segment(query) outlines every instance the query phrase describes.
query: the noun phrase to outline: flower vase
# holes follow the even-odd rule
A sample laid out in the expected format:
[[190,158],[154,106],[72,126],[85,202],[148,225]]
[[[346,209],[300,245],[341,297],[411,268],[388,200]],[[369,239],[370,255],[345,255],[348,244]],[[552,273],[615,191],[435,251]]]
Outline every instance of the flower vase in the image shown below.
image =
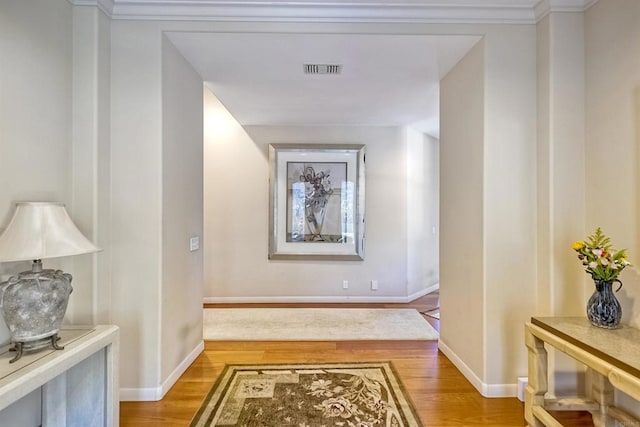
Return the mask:
[[612,289],[613,282],[618,282],[620,285],[616,292],[622,287],[622,282],[618,279],[609,281],[603,280],[594,280],[596,289],[590,298],[587,304],[587,316],[592,325],[603,328],[612,329],[618,328],[621,320],[622,312],[621,307]]
[[329,194],[325,194],[325,195],[309,197],[306,199],[305,206],[305,216],[310,234],[311,234],[311,241],[325,241],[325,239],[322,235],[322,230],[327,207]]

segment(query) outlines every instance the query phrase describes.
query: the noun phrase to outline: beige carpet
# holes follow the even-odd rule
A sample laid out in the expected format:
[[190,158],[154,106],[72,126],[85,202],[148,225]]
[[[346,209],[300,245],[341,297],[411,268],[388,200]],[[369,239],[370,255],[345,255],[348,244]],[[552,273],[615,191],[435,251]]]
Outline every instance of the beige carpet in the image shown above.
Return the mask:
[[225,368],[191,422],[189,427],[229,427],[340,426],[419,427],[423,426],[390,362],[363,362],[359,363],[256,365],[230,365]]
[[438,340],[438,332],[414,309],[302,308],[205,308],[204,313],[204,339],[212,341],[334,341],[357,340]]
[[440,314],[439,309],[434,309],[434,310],[423,312],[423,314],[424,314],[435,319],[440,319]]

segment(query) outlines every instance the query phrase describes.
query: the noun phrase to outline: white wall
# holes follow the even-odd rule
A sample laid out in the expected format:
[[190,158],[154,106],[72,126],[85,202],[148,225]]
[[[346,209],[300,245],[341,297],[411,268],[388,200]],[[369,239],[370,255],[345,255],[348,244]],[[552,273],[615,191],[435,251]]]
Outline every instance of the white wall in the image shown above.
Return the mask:
[[407,179],[407,265],[408,296],[439,285],[439,244],[438,240],[439,218],[439,140],[410,127],[406,127],[407,155],[406,173]]
[[[0,231],[7,226],[17,201],[34,200],[64,202],[73,218],[72,206],[71,143],[72,127],[72,6],[66,1],[39,0],[27,2],[14,0],[2,2],[0,17],[0,158],[2,162],[0,169]],[[39,409],[41,404],[40,392],[33,392],[2,412],[2,425],[39,426],[41,422]],[[31,268],[29,262],[17,263],[0,263],[0,283],[10,276]],[[0,316],[0,345],[6,344],[10,337],[3,319]],[[67,265],[59,260],[45,260],[45,267],[59,268]],[[71,298],[73,303],[88,303],[75,295],[82,288],[74,281],[73,285],[76,289]]]
[[[598,1],[586,14],[586,165],[586,222],[589,235],[599,225],[610,238],[615,248],[628,248],[630,261],[635,267],[625,269],[621,276],[624,286],[617,296],[622,304],[623,316],[622,322],[640,327],[640,310],[637,305],[640,294],[640,216],[640,163],[640,43],[640,28],[637,24],[640,19],[640,3],[632,0]],[[593,283],[587,283],[586,297],[593,292]]]
[[128,356],[122,358],[120,368],[121,399],[157,398],[157,389],[160,383],[161,344],[162,234],[162,115],[161,36],[153,24],[113,21],[111,44],[111,120],[112,214],[111,218],[112,268],[112,319],[121,329],[120,337],[122,349],[126,349]]
[[471,371],[467,373],[483,379],[484,373],[484,320],[484,233],[483,229],[484,119],[484,42],[480,41],[447,75],[441,82],[440,93],[440,249],[440,346],[446,347],[450,356],[455,356]]
[[538,63],[538,154],[538,208],[539,230],[549,234],[545,237],[539,236],[538,258],[540,277],[538,305],[537,313],[550,315],[561,313],[568,315],[584,315],[584,308],[575,295],[582,297],[584,274],[569,244],[584,235],[584,218],[576,218],[576,210],[585,211],[584,172],[584,21],[582,13],[552,13],[540,22],[537,29]]
[[[536,63],[535,26],[503,26],[485,30],[484,39],[444,79],[441,86],[441,253],[441,348],[484,396],[514,396],[516,377],[526,375],[527,354],[523,345],[523,325],[535,310],[536,286]],[[455,115],[460,112],[464,114],[461,120]],[[447,147],[454,140],[454,147]]]
[[[584,216],[576,213],[585,211],[584,109],[584,19],[582,13],[552,13],[537,24],[538,122],[537,182],[538,190],[538,290],[536,315],[584,315],[587,298],[584,292],[584,282],[587,277],[570,246],[571,242],[585,237]],[[576,362],[559,352],[551,351],[549,355],[549,367],[557,373],[550,379],[550,390],[559,395],[573,393],[581,377],[576,375],[577,367]]]
[[[406,241],[406,148],[403,129],[394,127],[317,127],[249,126],[244,130],[229,114],[213,95],[208,95],[206,102],[205,183],[205,293],[207,300],[272,298],[281,301],[287,298],[330,301],[374,299],[378,298],[407,300]],[[348,261],[268,260],[268,147],[269,143],[362,143],[366,145],[366,236],[364,261]],[[369,284],[373,278],[379,281],[379,291],[372,291]],[[341,282],[349,280],[349,290],[343,290]]]
[[73,36],[72,131],[72,192],[74,221],[90,240],[103,250],[99,253],[73,258],[73,274],[76,285],[65,317],[69,323],[82,324],[110,323],[111,298],[110,223],[111,168],[110,163],[110,99],[109,95],[110,77],[110,19],[96,7],[73,7]]
[[[0,68],[0,156],[2,163],[0,170],[0,229],[7,226],[17,201],[56,201],[66,203],[73,218],[71,202],[71,135],[72,59],[72,8],[67,2],[46,0],[27,2],[16,1],[4,1],[0,15],[0,56],[2,64]],[[30,269],[30,263],[0,263],[0,281],[4,281],[10,275]],[[0,343],[6,343],[10,337],[3,322],[0,318]],[[61,260],[46,260],[45,267],[60,267]]]
[[[585,14],[586,111],[585,142],[586,206],[585,210],[586,224],[585,233],[591,234],[599,225],[610,238],[615,248],[628,248],[631,266],[620,275],[625,287],[616,295],[622,306],[622,323],[640,328],[640,310],[637,302],[640,298],[640,193],[640,43],[640,28],[637,24],[640,20],[640,3],[633,0],[607,0],[596,3]],[[616,392],[616,405],[638,416],[638,405],[636,401]],[[584,304],[594,290],[592,281],[585,278]]]
[[192,353],[203,346],[202,332],[203,266],[202,250],[191,252],[189,248],[189,240],[191,236],[203,237],[203,81],[167,38],[163,36],[162,47],[162,104],[163,108],[162,137],[162,236],[162,297],[161,382],[172,385],[188,364],[183,363]]
[[94,315],[94,323],[99,324],[113,324],[111,315],[112,307],[111,294],[112,290],[111,247],[111,134],[111,100],[110,96],[111,78],[111,21],[104,14],[100,13],[97,20],[98,34],[96,58],[100,58],[97,67],[98,78],[96,83],[97,99],[96,115],[102,119],[98,121],[96,128],[96,137],[99,142],[95,153],[97,167],[96,176],[97,184],[95,188],[97,207],[93,213],[94,221],[98,224],[96,236],[96,243],[104,250],[98,256],[98,261],[95,268]]
[[202,349],[202,256],[200,252],[189,252],[189,237],[202,235],[202,80],[163,35],[160,24],[113,21],[112,26],[111,130],[112,206],[112,319],[121,329],[121,348],[126,348],[130,356],[121,360],[121,400],[159,400]]
[[528,321],[535,308],[536,288],[536,262],[532,259],[535,255],[536,239],[536,40],[535,26],[504,27],[502,32],[488,33],[485,39],[485,66],[484,191],[484,275],[485,285],[484,302],[485,332],[484,352],[487,389],[485,395],[515,395],[515,379],[526,374],[527,354],[523,345],[523,324]]

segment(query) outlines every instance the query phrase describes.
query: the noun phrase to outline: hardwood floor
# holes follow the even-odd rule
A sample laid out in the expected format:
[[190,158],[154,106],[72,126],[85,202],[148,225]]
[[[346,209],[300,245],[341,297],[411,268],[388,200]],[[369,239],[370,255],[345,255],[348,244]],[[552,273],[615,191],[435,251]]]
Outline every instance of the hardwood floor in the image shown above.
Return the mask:
[[[349,342],[206,342],[204,351],[187,370],[161,402],[121,402],[121,426],[187,426],[225,364],[240,363],[332,362],[349,361],[392,361],[424,425],[429,427],[448,426],[524,426],[523,404],[515,398],[483,398],[443,354],[438,351],[436,341],[353,341]],[[408,304],[334,304],[339,307],[410,307],[422,312],[438,307],[438,293],[433,293]],[[589,426],[591,417],[583,413],[569,413],[558,419],[564,426]],[[439,321],[430,317],[425,317],[435,328],[439,329]],[[288,304],[286,306],[310,306],[333,307],[333,304],[295,305]],[[223,305],[236,308],[241,305]],[[272,303],[259,306],[274,306]]]

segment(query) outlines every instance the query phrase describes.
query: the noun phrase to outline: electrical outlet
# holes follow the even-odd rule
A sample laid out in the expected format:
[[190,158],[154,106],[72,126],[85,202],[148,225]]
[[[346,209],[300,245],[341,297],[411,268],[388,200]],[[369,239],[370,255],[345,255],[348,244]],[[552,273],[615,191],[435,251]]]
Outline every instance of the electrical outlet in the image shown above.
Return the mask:
[[196,251],[200,249],[200,243],[199,236],[193,236],[195,237],[191,237],[189,241],[189,247],[191,252]]
[[343,280],[343,289],[347,289],[349,288],[349,284],[348,280]]
[[376,291],[374,290],[378,290],[378,281],[376,280],[371,280],[371,290]]

